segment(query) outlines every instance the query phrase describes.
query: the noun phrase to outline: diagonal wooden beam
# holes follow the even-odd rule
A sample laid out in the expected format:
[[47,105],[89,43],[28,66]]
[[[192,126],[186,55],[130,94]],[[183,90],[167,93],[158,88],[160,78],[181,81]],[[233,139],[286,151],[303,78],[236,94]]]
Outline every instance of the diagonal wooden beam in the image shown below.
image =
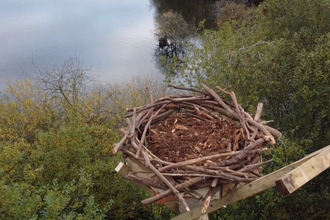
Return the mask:
[[[265,190],[276,186],[275,181],[301,165],[321,152],[328,147],[325,147],[304,157],[304,158],[275,171],[256,180],[237,189],[236,193],[235,193],[230,202],[230,204],[240,201],[252,196]],[[188,212],[183,213],[171,219],[174,220],[185,220],[194,219],[200,217],[205,213],[201,213],[201,207],[198,207]],[[219,199],[211,201],[210,207],[207,209],[206,214],[217,210],[221,208],[225,205],[229,195]]]
[[286,174],[276,181],[277,188],[278,188],[282,195],[286,196],[292,193],[296,190],[321,173],[330,167],[330,145],[325,148],[321,152],[304,163],[298,167]]

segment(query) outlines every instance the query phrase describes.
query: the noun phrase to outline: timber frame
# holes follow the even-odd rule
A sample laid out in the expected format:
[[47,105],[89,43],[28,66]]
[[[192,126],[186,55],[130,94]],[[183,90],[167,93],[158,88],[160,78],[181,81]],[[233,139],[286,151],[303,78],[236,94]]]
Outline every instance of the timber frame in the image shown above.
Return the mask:
[[[330,145],[325,147],[306,156],[302,159],[288,165],[239,188],[236,191],[233,195],[228,195],[222,198],[218,199],[212,200],[209,208],[205,211],[208,213],[215,211],[223,207],[226,203],[229,197],[232,196],[229,205],[234,203],[245,199],[263,191],[276,186],[281,194],[285,196],[290,194],[301,187],[306,183],[330,167]],[[204,215],[201,211],[201,206],[195,208],[188,212],[185,212],[171,219],[174,220],[182,220],[197,219],[201,216]]]

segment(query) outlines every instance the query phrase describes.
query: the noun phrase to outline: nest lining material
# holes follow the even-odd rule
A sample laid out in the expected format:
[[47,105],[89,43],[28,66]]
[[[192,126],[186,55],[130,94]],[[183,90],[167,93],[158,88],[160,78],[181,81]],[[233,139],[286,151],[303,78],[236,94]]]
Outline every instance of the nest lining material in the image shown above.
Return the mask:
[[224,184],[232,185],[232,195],[239,184],[251,182],[262,176],[257,169],[271,161],[261,162],[261,155],[263,151],[268,150],[267,145],[274,145],[281,136],[280,132],[275,129],[265,125],[260,119],[263,103],[259,103],[254,117],[245,111],[238,103],[234,92],[228,92],[217,86],[219,92],[232,98],[230,102],[219,96],[216,92],[205,85],[201,84],[205,91],[200,91],[193,89],[174,86],[170,87],[195,93],[192,95],[167,96],[154,102],[150,91],[149,91],[151,103],[143,107],[128,109],[129,114],[125,117],[129,130],[121,129],[124,136],[120,142],[116,144],[113,150],[114,155],[120,149],[124,156],[140,162],[149,169],[154,178],[146,177],[138,172],[131,172],[125,177],[130,180],[150,187],[164,190],[164,191],[141,202],[145,204],[155,202],[167,196],[174,195],[179,199],[187,211],[190,210],[181,193],[188,193],[193,194],[194,190],[209,187],[209,191],[204,198],[201,212],[205,213],[213,196],[223,188]]

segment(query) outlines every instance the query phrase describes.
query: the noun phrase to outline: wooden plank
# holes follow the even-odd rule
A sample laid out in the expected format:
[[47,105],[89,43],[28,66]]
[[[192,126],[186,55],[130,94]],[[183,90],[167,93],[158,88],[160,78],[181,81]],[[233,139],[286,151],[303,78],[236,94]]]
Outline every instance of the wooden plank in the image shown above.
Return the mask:
[[[124,176],[125,176],[131,171],[130,167],[129,167],[122,162],[121,162],[116,166],[115,171],[117,172]],[[142,189],[151,195],[153,195],[154,191],[150,188],[145,185],[133,182],[135,184]]]
[[123,162],[121,162],[116,166],[115,171],[117,172],[124,176],[128,174],[129,170],[129,166],[128,168]]
[[301,187],[309,181],[330,167],[330,145],[321,152],[304,163],[290,172],[285,175],[276,181],[276,184],[280,192],[285,196],[290,194]]
[[[271,188],[275,186],[275,181],[292,170],[298,167],[302,164],[322,151],[324,149],[320,149],[320,150],[312,153],[308,155],[302,159],[273,172],[258,179],[257,180],[238,188],[231,201],[230,204],[237,202],[252,196],[267,189]],[[197,207],[190,211],[177,216],[171,219],[174,220],[185,220],[194,219],[199,217],[203,215],[201,212],[201,207]],[[206,212],[209,213],[217,210],[223,207],[227,200],[229,195],[228,195],[220,199],[212,200],[210,206]]]

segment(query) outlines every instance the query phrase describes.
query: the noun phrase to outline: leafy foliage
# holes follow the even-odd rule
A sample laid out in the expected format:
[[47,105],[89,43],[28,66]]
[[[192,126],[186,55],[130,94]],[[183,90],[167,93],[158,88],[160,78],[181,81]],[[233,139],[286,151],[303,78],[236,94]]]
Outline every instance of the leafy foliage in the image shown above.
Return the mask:
[[170,10],[169,11],[164,13],[156,18],[157,22],[155,23],[157,24],[156,31],[156,36],[161,37],[167,36],[169,38],[176,41],[177,40],[182,40],[190,36],[192,31],[190,29],[188,24],[181,15],[177,13]]
[[[123,125],[122,118],[126,108],[141,105],[148,101],[149,96],[145,90],[145,86],[149,85],[156,98],[166,91],[160,82],[138,79],[122,85],[96,85],[87,90],[75,89],[75,99],[70,92],[64,94],[55,92],[44,85],[34,81],[17,82],[8,86],[6,95],[0,100],[1,109],[0,132],[0,219],[155,219],[157,215],[165,217],[172,214],[168,211],[163,213],[156,212],[159,208],[155,206],[143,206],[140,201],[145,198],[146,194],[119,175],[114,170],[121,157],[111,155],[112,145],[122,137],[117,129]],[[70,74],[76,75],[74,71],[61,71],[57,77],[64,78],[71,78]],[[66,65],[74,66],[80,69],[79,64],[73,63],[71,59]],[[44,77],[48,80],[53,70],[49,69]],[[59,84],[65,92],[70,90],[66,88],[69,84]],[[76,86],[84,89],[84,78]],[[85,71],[78,78],[85,77]]]
[[[9,84],[7,91],[0,101],[0,219],[168,219],[173,214],[167,209],[160,206],[142,206],[140,201],[145,197],[145,193],[115,173],[114,169],[121,157],[110,155],[113,144],[119,140],[118,128],[124,126],[122,115],[126,108],[146,104],[149,98],[144,88],[148,83],[156,97],[162,96],[166,91],[162,83],[138,79],[127,84],[117,85],[86,85],[90,78],[77,60],[71,59],[61,66],[55,66],[45,71],[37,69],[41,76],[37,81],[28,81]],[[258,101],[265,102],[264,119],[275,119],[272,125],[284,132],[285,138],[282,145],[276,147],[270,156],[274,157],[274,163],[265,168],[265,174],[300,159],[304,155],[330,144],[330,111],[328,107],[330,88],[329,60],[330,44],[330,27],[329,0],[304,1],[296,0],[285,2],[278,0],[264,1],[256,9],[249,9],[236,5],[228,5],[223,10],[227,16],[220,21],[220,31],[205,30],[203,34],[203,46],[196,49],[185,61],[181,77],[182,83],[196,87],[201,81],[212,87],[216,85],[234,90],[240,102],[252,112]],[[328,170],[287,198],[282,198],[275,189],[271,189],[212,214],[210,219],[329,219],[328,206],[330,201],[329,188],[330,175]],[[67,79],[58,84],[54,84],[55,79]]]
[[[277,164],[274,169],[284,166],[308,153],[329,145],[330,141],[329,118],[330,112],[328,107],[330,81],[329,76],[329,25],[330,19],[329,12],[329,1],[324,0],[308,1],[295,0],[288,2],[276,0],[265,2],[259,5],[252,16],[233,17],[227,21],[221,23],[220,31],[205,31],[203,36],[204,46],[200,49],[195,50],[193,55],[187,60],[182,75],[183,83],[194,86],[202,82],[212,86],[218,85],[234,90],[241,102],[252,113],[258,101],[265,102],[264,119],[274,119],[273,125],[285,134],[288,139],[286,143],[286,157],[289,161],[283,160],[282,148],[275,149],[274,159]],[[281,198],[273,189],[260,194],[255,197],[235,205],[231,208],[218,212],[227,219],[244,219],[248,218],[267,219],[310,219],[329,218],[324,206],[330,199],[328,189],[329,172],[325,172],[288,198]],[[240,23],[236,21],[244,18]],[[297,210],[306,210],[301,213]]]

